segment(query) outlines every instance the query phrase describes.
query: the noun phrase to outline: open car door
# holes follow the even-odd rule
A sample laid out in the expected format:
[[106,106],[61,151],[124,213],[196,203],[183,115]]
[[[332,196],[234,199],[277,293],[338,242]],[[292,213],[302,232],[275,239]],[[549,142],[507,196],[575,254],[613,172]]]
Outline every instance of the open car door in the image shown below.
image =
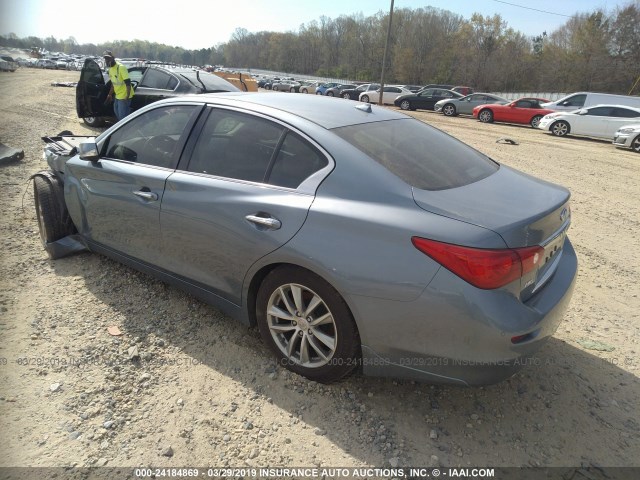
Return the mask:
[[110,117],[114,116],[113,107],[111,103],[105,103],[108,92],[108,88],[102,71],[99,66],[94,60],[86,59],[83,67],[81,71],[80,79],[76,88],[76,106],[78,117],[83,118],[96,117]]

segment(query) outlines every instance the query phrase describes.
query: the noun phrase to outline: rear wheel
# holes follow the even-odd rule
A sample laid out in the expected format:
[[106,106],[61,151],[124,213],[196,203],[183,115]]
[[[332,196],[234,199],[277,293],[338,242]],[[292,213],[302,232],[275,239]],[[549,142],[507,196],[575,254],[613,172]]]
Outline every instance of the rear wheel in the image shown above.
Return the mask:
[[632,141],[631,145],[631,149],[637,153],[640,153],[640,135],[639,135]]
[[52,174],[39,174],[34,177],[34,194],[35,206],[40,236],[43,245],[46,249],[47,244],[53,242],[73,233],[76,231],[65,204],[64,205],[63,187],[62,182],[55,176]]
[[308,89],[304,88],[302,90],[301,88],[301,93],[307,94],[308,93]]
[[565,121],[558,121],[553,124],[552,125],[550,129],[553,134],[553,135],[561,137],[565,136],[570,133],[570,128],[569,124]]
[[325,95],[332,97],[334,96],[334,92],[330,91]]
[[540,120],[544,117],[541,115],[536,115],[531,119],[530,124],[532,128],[537,128],[540,122]]
[[355,323],[345,302],[336,290],[321,278],[306,270],[292,266],[284,266],[274,270],[266,276],[258,292],[256,303],[256,311],[258,327],[262,337],[280,360],[281,365],[312,380],[326,383],[339,380],[351,372],[357,364],[360,357],[360,341]]
[[443,114],[446,116],[455,116],[457,112],[456,111],[456,107],[452,104],[446,104],[442,109]]
[[488,109],[485,109],[480,112],[478,116],[478,120],[484,123],[489,123],[493,122],[493,115],[492,111]]

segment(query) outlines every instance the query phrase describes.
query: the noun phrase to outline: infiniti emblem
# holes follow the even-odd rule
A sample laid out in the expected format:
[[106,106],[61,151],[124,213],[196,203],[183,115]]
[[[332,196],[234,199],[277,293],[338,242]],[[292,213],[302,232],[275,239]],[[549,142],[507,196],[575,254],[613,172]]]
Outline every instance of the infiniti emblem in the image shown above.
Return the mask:
[[561,211],[560,215],[560,219],[563,223],[566,219],[568,214],[568,210],[566,207]]

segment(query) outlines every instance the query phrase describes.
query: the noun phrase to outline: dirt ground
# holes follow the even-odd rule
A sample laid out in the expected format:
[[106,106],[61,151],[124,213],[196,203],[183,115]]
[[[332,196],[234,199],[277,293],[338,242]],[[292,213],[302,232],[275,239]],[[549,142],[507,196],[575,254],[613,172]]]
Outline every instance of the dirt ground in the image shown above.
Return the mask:
[[[16,73],[0,73],[0,142],[25,151],[24,161],[0,167],[0,444],[0,466],[224,467],[505,466],[549,466],[581,468],[593,478],[602,478],[614,466],[640,466],[639,300],[640,258],[640,154],[616,149],[610,143],[580,138],[559,139],[528,127],[480,123],[470,118],[446,118],[432,112],[414,112],[415,117],[436,126],[507,165],[571,189],[573,222],[569,233],[579,258],[579,276],[571,305],[555,337],[540,351],[536,362],[505,382],[484,388],[461,388],[355,376],[337,385],[318,385],[279,367],[256,332],[178,290],[96,254],[84,253],[54,261],[48,260],[39,239],[28,175],[45,168],[40,137],[68,130],[78,134],[100,133],[85,127],[75,114],[75,89],[50,86],[51,81],[77,81],[80,73],[20,68]],[[495,143],[503,136],[518,140],[518,146]],[[107,328],[117,326],[123,335],[111,336]],[[136,346],[140,359],[131,361],[131,348]]]

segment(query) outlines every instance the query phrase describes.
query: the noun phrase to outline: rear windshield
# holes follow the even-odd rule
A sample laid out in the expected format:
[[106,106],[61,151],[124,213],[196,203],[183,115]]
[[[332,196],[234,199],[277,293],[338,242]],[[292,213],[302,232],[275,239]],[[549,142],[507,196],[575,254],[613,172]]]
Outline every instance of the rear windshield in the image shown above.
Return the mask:
[[194,72],[182,72],[179,74],[187,79],[194,85],[200,88],[203,84],[208,92],[235,91],[239,91],[239,89],[225,80],[214,74],[203,72]]
[[413,187],[426,190],[443,190],[467,185],[489,176],[499,168],[498,164],[479,152],[443,132],[415,119],[403,119],[373,123],[361,124],[337,128],[332,131],[385,167],[391,172]]

